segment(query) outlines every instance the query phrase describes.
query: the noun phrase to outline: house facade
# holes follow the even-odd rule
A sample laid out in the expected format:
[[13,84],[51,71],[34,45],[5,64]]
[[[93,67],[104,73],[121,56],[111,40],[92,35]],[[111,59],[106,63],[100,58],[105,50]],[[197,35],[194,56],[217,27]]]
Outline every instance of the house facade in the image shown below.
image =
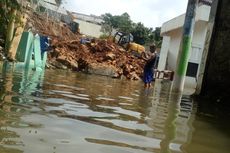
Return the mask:
[[[202,56],[206,37],[209,18],[210,10],[210,6],[205,5],[201,5],[197,8],[196,12],[195,23],[193,35],[192,44],[190,50],[190,56],[186,74],[185,85],[190,86],[188,87],[196,88],[197,84],[197,80],[199,76],[200,71],[200,67],[202,60]],[[180,47],[180,45],[182,38],[182,34],[183,26],[185,18],[185,14],[183,14],[164,23],[163,24],[161,30],[161,36],[163,37],[163,41],[162,46],[160,53],[160,57],[158,67],[159,70],[162,70],[167,69],[172,71],[176,71],[177,59]]]
[[72,15],[74,18],[74,20],[73,21],[79,24],[80,33],[85,35],[94,37],[98,38],[104,33],[102,32],[101,31],[101,30],[103,19],[100,17],[93,15],[87,15],[79,13],[74,13],[76,12],[72,13]]
[[62,5],[58,5],[55,0],[31,0],[30,3],[29,7],[33,9],[35,11],[40,14],[45,15],[48,17],[50,17],[58,21],[60,21],[64,22],[68,24],[72,22],[71,16],[69,16],[68,12]]

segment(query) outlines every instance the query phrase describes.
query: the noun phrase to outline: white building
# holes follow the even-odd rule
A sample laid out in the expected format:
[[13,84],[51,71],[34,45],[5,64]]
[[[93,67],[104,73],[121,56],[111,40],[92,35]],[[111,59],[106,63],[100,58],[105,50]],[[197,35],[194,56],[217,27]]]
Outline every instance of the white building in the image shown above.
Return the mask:
[[69,24],[70,23],[72,22],[71,15],[70,17],[66,9],[62,5],[58,5],[55,0],[30,0],[30,2],[29,7],[33,9],[34,11],[38,13],[46,16],[47,17],[51,17],[56,20],[61,21],[62,21]]
[[64,7],[60,6],[58,6],[55,0],[40,0],[39,3],[40,5],[50,10],[63,14],[67,14],[66,9]]
[[[187,71],[185,83],[185,86],[188,86],[195,89],[197,85],[197,80],[199,75],[199,71],[205,40],[206,39],[207,27],[209,19],[210,10],[210,6],[202,5],[197,8],[196,14],[194,30],[191,49],[190,52],[190,56]],[[163,40],[162,47],[160,53],[160,58],[158,68],[160,70],[168,69],[169,70],[176,71],[177,57],[179,52],[180,44],[182,38],[182,34],[183,26],[185,18],[185,14],[183,14],[164,23],[163,24],[161,30],[161,35],[163,36]]]
[[75,22],[79,24],[80,33],[83,34],[94,37],[98,38],[104,33],[102,32],[101,31],[101,24],[103,21],[104,20],[100,17],[93,15],[87,15],[79,13],[75,13],[76,12],[72,13],[72,14],[74,18],[74,22]]

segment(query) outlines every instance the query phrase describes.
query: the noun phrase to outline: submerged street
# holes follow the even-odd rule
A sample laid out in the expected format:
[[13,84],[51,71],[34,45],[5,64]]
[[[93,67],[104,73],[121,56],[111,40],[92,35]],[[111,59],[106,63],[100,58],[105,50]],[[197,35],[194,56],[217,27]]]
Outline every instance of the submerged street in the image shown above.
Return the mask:
[[149,91],[145,91],[143,87],[143,83],[139,81],[131,81],[114,79],[106,77],[90,75],[72,72],[55,70],[48,70],[43,74],[40,72],[26,72],[7,69],[0,74],[1,79],[0,128],[0,153],[39,153],[43,152],[60,153],[71,153],[75,152],[88,153],[161,153],[209,153],[213,152],[224,153],[228,153],[230,140],[229,137],[230,132],[229,123],[211,114],[202,111],[196,101],[186,94],[182,96],[168,93],[172,82],[163,82],[157,81]]
[[90,0],[86,1],[39,0],[28,1],[10,0],[2,0],[0,4],[0,123],[0,153],[229,153],[230,147],[230,105],[229,101],[230,91],[230,52],[228,51],[230,38],[230,8],[228,0],[221,0],[153,1],[149,0],[143,1],[100,1]]

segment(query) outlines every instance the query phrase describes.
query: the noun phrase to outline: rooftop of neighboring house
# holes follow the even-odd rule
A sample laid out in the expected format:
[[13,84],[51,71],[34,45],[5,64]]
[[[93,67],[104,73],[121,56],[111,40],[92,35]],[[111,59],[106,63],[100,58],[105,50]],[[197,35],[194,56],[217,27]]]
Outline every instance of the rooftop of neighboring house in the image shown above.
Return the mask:
[[67,12],[65,8],[57,5],[56,1],[54,0],[40,0],[39,3],[40,5],[50,10],[63,14],[67,15]]
[[102,17],[94,15],[90,14],[92,15],[81,14],[83,13],[72,12],[73,17],[76,19],[82,20],[85,21],[94,23],[99,24],[101,24],[103,21]]
[[45,2],[56,5],[56,1],[54,0],[42,0]]
[[[168,21],[164,22],[161,28],[161,35],[163,35],[168,32],[171,31],[175,30],[179,28],[183,27],[184,22],[185,18],[185,14],[183,14],[181,15],[176,17]],[[206,21],[206,23],[209,19],[210,10],[210,6],[205,5],[201,5],[197,8],[196,13],[196,15],[195,20],[198,21]]]

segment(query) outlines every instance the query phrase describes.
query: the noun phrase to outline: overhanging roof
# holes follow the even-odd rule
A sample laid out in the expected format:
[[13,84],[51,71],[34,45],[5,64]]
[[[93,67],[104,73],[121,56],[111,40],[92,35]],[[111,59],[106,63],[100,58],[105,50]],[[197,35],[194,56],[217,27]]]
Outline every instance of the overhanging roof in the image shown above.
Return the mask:
[[[163,35],[168,32],[172,31],[179,28],[183,27],[184,22],[185,18],[185,14],[183,14],[170,20],[164,23],[163,24],[161,28],[161,35]],[[209,16],[211,7],[210,6],[202,5],[198,7],[196,13],[195,21],[197,22],[198,21],[205,21],[205,22],[209,21]]]

